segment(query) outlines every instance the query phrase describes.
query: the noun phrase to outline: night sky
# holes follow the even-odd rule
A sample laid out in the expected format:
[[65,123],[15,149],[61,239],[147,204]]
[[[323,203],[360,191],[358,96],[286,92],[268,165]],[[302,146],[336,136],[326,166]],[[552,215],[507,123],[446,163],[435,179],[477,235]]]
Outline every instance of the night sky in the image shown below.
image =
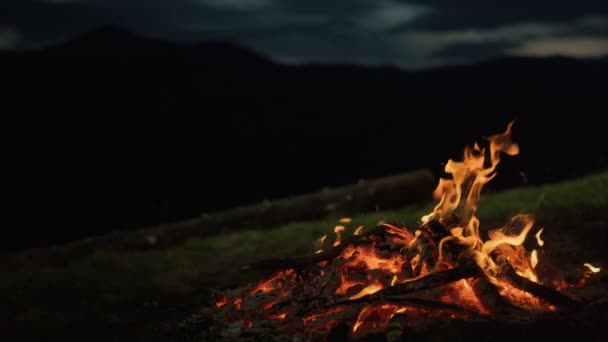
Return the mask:
[[119,26],[142,35],[172,40],[197,41],[215,39],[236,41],[278,61],[298,63],[307,62],[341,62],[371,64],[393,64],[412,68],[470,61],[504,55],[542,56],[559,54],[574,57],[596,57],[608,54],[608,2],[604,0],[500,0],[494,1],[476,0],[182,0],[3,0],[0,4],[0,49],[23,49],[50,45],[102,26]]

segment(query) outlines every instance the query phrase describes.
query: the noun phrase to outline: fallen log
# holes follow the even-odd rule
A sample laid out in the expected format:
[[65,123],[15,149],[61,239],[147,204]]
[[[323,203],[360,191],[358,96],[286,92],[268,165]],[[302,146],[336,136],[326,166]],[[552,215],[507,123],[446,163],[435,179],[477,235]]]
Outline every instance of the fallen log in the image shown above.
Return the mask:
[[181,243],[188,239],[236,232],[247,229],[263,230],[296,221],[316,220],[331,217],[337,217],[374,211],[378,209],[393,209],[428,200],[436,181],[435,176],[428,168],[414,171],[381,178],[362,181],[355,184],[330,189],[326,188],[318,192],[242,206],[215,213],[203,214],[198,217],[178,222],[162,224],[137,230],[119,232],[75,241],[64,245],[45,248],[32,248],[12,256],[7,260],[12,264],[19,264],[26,261],[32,261],[52,265],[63,265],[77,258],[81,258],[100,250],[138,250],[167,248]]

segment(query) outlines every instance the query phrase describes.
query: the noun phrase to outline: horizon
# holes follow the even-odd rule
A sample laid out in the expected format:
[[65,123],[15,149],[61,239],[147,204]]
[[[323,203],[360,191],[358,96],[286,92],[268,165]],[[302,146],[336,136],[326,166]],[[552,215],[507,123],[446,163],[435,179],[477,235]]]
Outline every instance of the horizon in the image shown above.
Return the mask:
[[[47,51],[51,49],[62,49],[71,44],[82,41],[93,40],[91,36],[101,33],[109,35],[115,40],[120,39],[119,35],[127,36],[142,41],[148,41],[157,44],[170,44],[176,47],[196,47],[207,44],[228,44],[238,49],[242,49],[247,52],[274,64],[289,66],[346,66],[380,68],[392,68],[403,71],[419,71],[432,70],[445,67],[468,66],[502,60],[513,59],[526,59],[533,60],[552,59],[602,61],[608,59],[608,52],[598,56],[581,56],[558,53],[540,56],[536,55],[513,55],[507,54],[469,60],[453,60],[447,63],[429,64],[410,66],[390,62],[378,64],[369,64],[353,62],[348,60],[327,62],[278,60],[255,49],[234,41],[219,39],[213,39],[190,41],[171,40],[158,37],[149,37],[116,25],[105,25],[87,31],[63,41],[57,41],[45,46],[35,46],[12,49],[4,49],[0,48],[0,52],[7,53],[35,53]],[[120,52],[119,48],[113,52]]]

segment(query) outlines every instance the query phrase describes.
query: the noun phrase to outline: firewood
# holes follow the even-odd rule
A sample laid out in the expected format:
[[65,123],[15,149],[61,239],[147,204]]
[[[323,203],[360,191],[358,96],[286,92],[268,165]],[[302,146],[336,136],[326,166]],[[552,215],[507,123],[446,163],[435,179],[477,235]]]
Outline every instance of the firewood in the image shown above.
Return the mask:
[[468,263],[455,268],[443,271],[436,272],[410,281],[385,288],[373,294],[364,296],[358,299],[342,301],[331,304],[334,305],[341,305],[351,303],[356,303],[374,301],[389,296],[400,295],[434,288],[442,286],[458,280],[478,276],[480,271],[479,267],[476,264]]
[[569,308],[576,306],[578,303],[574,300],[556,290],[532,281],[524,277],[520,276],[506,259],[507,258],[499,258],[500,271],[501,275],[507,279],[512,285],[521,290],[529,293],[549,303],[560,307]]
[[447,270],[432,273],[418,279],[395,285],[391,287],[381,290],[376,294],[385,295],[404,294],[421,290],[434,288],[445,285],[458,280],[476,276],[479,274],[479,268],[474,263],[467,263],[458,267]]
[[[485,274],[484,274],[472,280],[470,285],[483,307],[490,312],[500,312],[511,311],[516,309],[513,305],[509,303],[507,299],[501,295],[495,285],[491,283]],[[482,274],[481,269],[479,274]]]

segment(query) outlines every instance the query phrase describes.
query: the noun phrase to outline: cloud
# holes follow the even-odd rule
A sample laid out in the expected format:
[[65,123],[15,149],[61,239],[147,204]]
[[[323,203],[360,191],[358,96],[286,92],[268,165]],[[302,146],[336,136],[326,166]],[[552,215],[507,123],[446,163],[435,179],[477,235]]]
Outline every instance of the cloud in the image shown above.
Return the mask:
[[21,35],[16,29],[12,28],[4,28],[0,27],[0,49],[4,50],[13,49],[18,46],[21,40]]
[[432,7],[434,11],[425,14],[412,23],[407,23],[396,29],[400,31],[412,29],[445,30],[475,28],[494,28],[502,26],[533,22],[538,23],[555,23],[571,21],[588,16],[608,16],[608,2],[604,0],[533,0],[492,0],[400,0],[400,2],[411,4],[418,4]]
[[270,7],[272,4],[272,0],[198,0],[203,5],[222,9],[237,10],[239,11],[256,10]]
[[608,38],[571,37],[565,38],[551,38],[534,40],[528,41],[518,47],[506,49],[506,52],[513,55],[541,57],[554,56],[562,56],[582,58],[592,58],[606,56],[608,55]]
[[403,4],[385,0],[383,1],[376,1],[377,7],[368,13],[361,16],[358,21],[363,27],[375,30],[389,30],[397,26],[413,21],[417,18],[431,11],[429,8],[421,5],[417,5]]
[[[525,23],[509,25],[493,28],[483,28],[438,31],[426,30],[412,30],[398,34],[403,45],[417,48],[419,59],[426,58],[429,64],[435,64],[453,61],[459,62],[463,59],[473,60],[477,59],[518,53],[522,55],[527,51],[533,51],[531,46],[543,41],[550,42],[558,40],[564,45],[568,43],[599,41],[606,37],[608,25],[608,18],[596,17],[584,17],[569,23]],[[576,48],[569,50],[562,46],[562,55],[577,57],[581,54],[575,52]],[[592,51],[591,47],[585,46],[586,51]]]
[[509,49],[516,47],[518,44],[512,42],[498,41],[494,41],[490,42],[484,42],[480,43],[476,42],[463,42],[446,45],[445,47],[439,48],[434,52],[433,56],[436,58],[455,60],[461,60],[482,59],[501,56]]

